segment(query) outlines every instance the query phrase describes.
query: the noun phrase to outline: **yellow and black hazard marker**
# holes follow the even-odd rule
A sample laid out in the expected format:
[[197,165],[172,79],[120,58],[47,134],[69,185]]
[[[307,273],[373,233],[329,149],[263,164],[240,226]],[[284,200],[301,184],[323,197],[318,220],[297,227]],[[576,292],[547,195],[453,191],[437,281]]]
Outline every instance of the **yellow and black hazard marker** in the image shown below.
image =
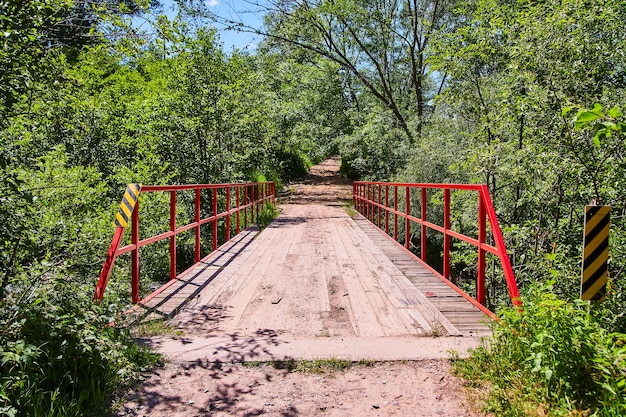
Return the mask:
[[141,184],[128,184],[121,203],[119,211],[116,217],[115,223],[117,227],[121,227],[125,228],[127,225],[137,201],[141,188]]
[[610,206],[585,206],[584,240],[582,270],[581,295],[581,300],[586,300],[603,301],[606,295],[607,272],[609,228],[610,224]]

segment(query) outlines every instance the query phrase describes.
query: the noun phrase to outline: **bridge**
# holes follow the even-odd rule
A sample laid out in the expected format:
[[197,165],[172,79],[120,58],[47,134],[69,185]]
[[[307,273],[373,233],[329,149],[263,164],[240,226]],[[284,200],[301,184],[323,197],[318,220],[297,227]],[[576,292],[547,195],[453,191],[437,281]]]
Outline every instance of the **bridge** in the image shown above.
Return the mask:
[[[119,224],[94,297],[102,300],[116,257],[130,255],[133,308],[123,319],[125,325],[165,320],[177,330],[173,335],[148,338],[144,341],[175,360],[203,360],[232,362],[322,358],[387,360],[447,357],[449,349],[463,353],[478,344],[479,337],[490,333],[488,325],[494,314],[486,308],[486,256],[491,258],[490,266],[498,263],[498,274],[507,287],[514,305],[519,297],[493,207],[485,186],[463,185],[404,184],[356,182],[351,186],[338,176],[338,162],[332,159],[313,168],[308,180],[289,189],[285,196],[277,196],[271,183],[141,187],[141,193],[164,193],[169,203],[169,230],[139,239],[139,203],[125,210],[132,229],[130,243],[123,245],[124,228]],[[169,245],[169,282],[143,297],[140,288],[140,250],[161,240]],[[455,248],[473,246],[478,270],[470,295],[452,283],[450,264]],[[455,229],[451,207],[458,192],[465,202],[470,194],[475,202],[475,229],[464,233]],[[177,264],[178,240],[185,233],[194,235],[193,262],[185,271]],[[281,214],[261,232],[256,225],[266,203],[274,203],[278,197]],[[188,224],[178,225],[177,202],[186,195],[193,201],[194,212]],[[442,245],[434,246],[428,242],[438,238]]]

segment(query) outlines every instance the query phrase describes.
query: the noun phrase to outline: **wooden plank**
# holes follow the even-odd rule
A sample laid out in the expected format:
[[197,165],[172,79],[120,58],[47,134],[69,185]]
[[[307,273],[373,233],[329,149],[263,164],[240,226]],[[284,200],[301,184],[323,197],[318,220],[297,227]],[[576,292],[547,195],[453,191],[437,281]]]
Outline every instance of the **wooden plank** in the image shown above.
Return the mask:
[[[366,220],[361,217],[355,221],[362,229],[367,230],[366,234],[372,237],[376,244],[380,249],[380,253],[387,257],[403,274],[410,282],[429,295],[427,299],[440,313],[450,325],[454,328],[459,321],[459,317],[464,316],[471,312],[486,320],[487,316],[466,300],[450,287],[423,267],[401,248],[392,242],[378,229]],[[485,326],[476,320],[474,328],[484,330]],[[462,331],[457,328],[457,332]]]

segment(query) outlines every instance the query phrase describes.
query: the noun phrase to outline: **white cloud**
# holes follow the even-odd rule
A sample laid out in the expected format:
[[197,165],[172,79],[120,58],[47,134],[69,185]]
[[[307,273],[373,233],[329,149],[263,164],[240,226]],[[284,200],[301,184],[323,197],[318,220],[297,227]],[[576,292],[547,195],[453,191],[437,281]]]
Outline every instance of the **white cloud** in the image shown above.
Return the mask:
[[217,6],[221,4],[220,3],[219,0],[208,0],[207,4],[208,6],[208,7],[212,8]]

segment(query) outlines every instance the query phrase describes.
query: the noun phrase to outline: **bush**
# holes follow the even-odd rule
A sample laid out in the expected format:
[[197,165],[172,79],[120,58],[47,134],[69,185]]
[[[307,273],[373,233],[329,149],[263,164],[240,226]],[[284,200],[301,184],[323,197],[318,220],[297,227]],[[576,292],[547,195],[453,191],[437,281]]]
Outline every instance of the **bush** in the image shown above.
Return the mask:
[[618,333],[608,333],[588,312],[588,305],[581,301],[571,303],[558,299],[551,288],[535,288],[523,299],[524,309],[520,312],[515,309],[506,309],[500,316],[501,321],[493,326],[493,338],[474,351],[469,359],[457,362],[457,369],[466,379],[488,381],[489,393],[487,400],[488,410],[502,416],[543,415],[583,415],[612,416],[625,415],[626,409],[626,335]]
[[11,284],[12,290],[0,303],[0,415],[31,416],[70,416],[101,415],[110,394],[132,380],[136,373],[156,361],[158,357],[133,343],[128,333],[108,326],[109,321],[115,312],[93,304],[88,296],[69,280],[62,279],[56,274],[34,270]]

